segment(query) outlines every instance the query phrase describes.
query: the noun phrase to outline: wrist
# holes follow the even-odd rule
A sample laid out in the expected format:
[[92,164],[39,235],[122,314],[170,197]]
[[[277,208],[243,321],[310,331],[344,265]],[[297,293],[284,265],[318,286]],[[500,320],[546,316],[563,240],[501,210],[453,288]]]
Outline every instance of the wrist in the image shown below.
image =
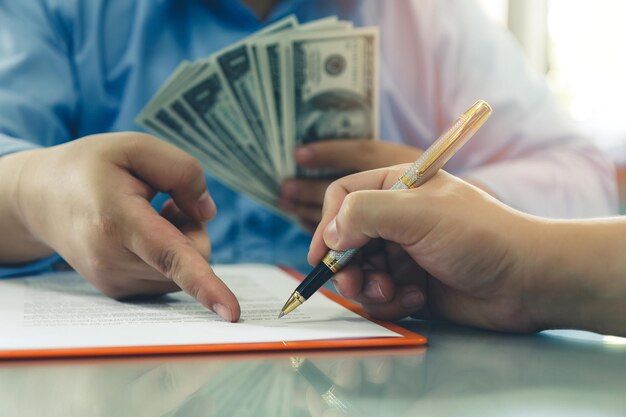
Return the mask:
[[1,184],[0,192],[3,202],[0,208],[0,228],[3,232],[4,238],[0,240],[0,263],[22,263],[46,256],[52,253],[49,247],[34,235],[29,227],[25,210],[36,205],[28,196],[28,190],[32,174],[27,170],[31,160],[40,150],[27,150],[3,156],[0,161],[0,177],[7,179]]
[[6,168],[15,173],[7,191],[10,199],[9,212],[9,217],[16,222],[16,226],[20,226],[24,231],[28,230],[24,214],[29,205],[27,203],[28,197],[24,196],[28,194],[27,189],[28,188],[27,179],[32,175],[28,173],[27,166],[35,151],[31,150],[17,153],[7,156]]
[[0,186],[0,195],[2,195],[2,206],[0,210],[2,224],[11,225],[18,227],[23,226],[20,211],[20,201],[21,188],[20,184],[22,181],[25,161],[28,157],[28,151],[23,151],[3,156],[0,160],[0,176],[3,180]]
[[625,313],[623,300],[626,295],[626,280],[622,277],[626,266],[622,251],[626,244],[626,239],[612,220],[571,221],[543,220],[535,247],[534,256],[538,261],[535,269],[529,278],[529,285],[527,289],[529,311],[537,330],[560,328],[573,328],[594,331],[602,333],[624,332],[623,326],[619,329],[619,320]]

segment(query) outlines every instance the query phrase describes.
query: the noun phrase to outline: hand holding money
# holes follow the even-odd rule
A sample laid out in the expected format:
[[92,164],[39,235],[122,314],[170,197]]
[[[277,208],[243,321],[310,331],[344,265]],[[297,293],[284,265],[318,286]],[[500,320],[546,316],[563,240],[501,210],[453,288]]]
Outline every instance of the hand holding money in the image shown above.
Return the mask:
[[[295,157],[298,165],[310,169],[320,169],[351,173],[375,169],[413,161],[423,152],[417,148],[401,144],[379,141],[366,141],[358,139],[322,141],[306,145],[296,150]],[[302,226],[309,231],[313,231],[321,219],[325,192],[332,179],[317,179],[296,178],[285,180],[282,185],[280,206],[283,210],[296,216]]]
[[352,28],[352,24],[331,17],[300,25],[294,16],[289,16],[203,60],[182,63],[137,117],[137,122],[152,133],[183,149],[201,162],[205,169],[227,185],[247,195],[270,209],[289,216],[279,205],[282,181],[289,178],[325,180],[345,173],[333,166],[315,166],[297,165],[294,156],[296,149],[316,142],[343,139],[375,139],[378,134],[378,32],[376,28]]

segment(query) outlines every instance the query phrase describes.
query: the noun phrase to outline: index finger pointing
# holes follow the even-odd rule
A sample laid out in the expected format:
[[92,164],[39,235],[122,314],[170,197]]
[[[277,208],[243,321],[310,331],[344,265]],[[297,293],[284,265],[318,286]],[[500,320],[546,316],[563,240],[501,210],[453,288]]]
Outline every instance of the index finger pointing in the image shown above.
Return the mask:
[[187,237],[155,211],[145,199],[137,198],[130,207],[125,208],[126,218],[124,244],[129,250],[136,254],[145,262],[170,279],[204,306],[212,310],[228,321],[234,322],[240,318],[240,306],[235,296],[230,290],[216,275],[206,260],[195,250]]

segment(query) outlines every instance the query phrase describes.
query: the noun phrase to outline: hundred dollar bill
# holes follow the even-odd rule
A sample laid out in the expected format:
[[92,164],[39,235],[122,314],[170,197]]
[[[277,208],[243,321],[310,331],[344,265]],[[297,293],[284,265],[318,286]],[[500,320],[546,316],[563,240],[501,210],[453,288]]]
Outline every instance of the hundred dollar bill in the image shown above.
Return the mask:
[[194,73],[202,70],[197,66],[188,61],[182,61],[173,72],[136,117],[135,122],[141,126],[145,126],[143,122],[150,114],[153,114],[155,109],[159,107],[159,104],[169,97],[177,92],[179,87],[182,87],[188,79],[192,78]]
[[[251,46],[256,63],[260,85],[261,99],[266,110],[267,129],[272,132],[275,145],[274,154],[281,178],[294,176],[293,151],[294,146],[288,144],[282,128],[281,89],[281,71],[282,41],[285,37],[284,33],[277,35],[267,36],[254,40]],[[289,33],[297,32],[301,33],[325,30],[344,30],[352,27],[351,22],[338,21],[336,15],[301,25]]]
[[[239,177],[246,178],[261,191],[274,196],[278,193],[279,185],[275,173],[268,164],[264,164],[251,136],[245,132],[233,117],[237,110],[229,100],[229,95],[224,93],[222,81],[218,79],[209,62],[201,62],[191,65],[186,65],[178,74],[178,78],[172,81],[169,87],[163,90],[154,103],[150,103],[138,117],[137,122],[150,130],[154,129],[155,124],[163,124],[167,126],[170,133],[167,139],[177,145],[192,145],[196,158],[203,152],[208,153],[211,159],[216,159],[228,163],[232,172],[236,172]],[[151,120],[150,124],[145,122]]]
[[228,161],[220,159],[220,155],[215,153],[210,150],[201,150],[194,145],[192,141],[181,141],[181,137],[189,139],[190,133],[184,131],[184,127],[176,122],[174,117],[173,117],[163,110],[159,110],[159,116],[154,120],[144,120],[145,124],[148,129],[164,139],[173,143],[200,161],[207,171],[220,181],[234,189],[244,193],[254,200],[275,212],[279,212],[278,199],[275,192],[265,192],[262,187],[253,180],[253,176],[247,175],[237,175],[238,173]]
[[180,95],[181,109],[190,109],[192,113],[186,116],[189,123],[193,123],[199,134],[204,135],[209,142],[213,143],[215,147],[223,149],[234,159],[249,168],[255,176],[263,181],[269,189],[277,192],[279,181],[274,168],[266,162],[256,142],[247,131],[246,131],[231,118],[236,111],[236,107],[226,90],[218,73],[214,69],[212,65],[206,70],[190,85],[185,88]]
[[319,140],[353,138],[371,139],[377,136],[378,126],[377,91],[377,30],[371,28],[353,29],[351,23],[331,17],[299,25],[295,17],[290,16],[204,59],[181,63],[136,118],[137,123],[149,131],[189,153],[201,162],[208,172],[221,181],[274,211],[278,211],[281,179],[296,176],[317,178],[340,173],[320,170],[296,170],[294,155],[296,147]]
[[230,186],[240,190],[245,189],[247,183],[240,181],[235,177],[228,174],[229,167],[214,154],[210,151],[201,151],[190,142],[180,141],[179,137],[178,126],[166,117],[153,120],[145,120],[146,128],[163,139],[174,144],[181,149],[193,156],[201,162],[208,172],[215,176]]
[[287,31],[296,27],[298,23],[294,16],[290,16],[271,25],[217,54],[215,60],[224,79],[233,96],[236,100],[250,129],[253,133],[265,158],[273,163],[273,156],[271,152],[275,147],[264,119],[265,109],[262,104],[259,93],[260,85],[255,69],[252,53],[250,49],[250,41],[261,36]]
[[[204,129],[199,117],[194,114],[192,110],[186,107],[178,98],[172,102],[167,108],[159,110],[161,118],[177,136],[184,136],[186,145],[194,148],[194,155],[199,159],[206,157],[215,164],[228,168],[228,175],[243,180],[255,190],[256,194],[262,195],[273,199],[278,191],[278,184],[273,177],[262,171],[261,167],[254,161],[245,156],[230,153],[230,149],[224,146],[224,142],[215,139],[209,140],[214,135],[209,131]],[[210,171],[212,166],[208,165],[205,167]],[[167,120],[163,119],[162,115],[167,115]]]
[[256,47],[262,87],[262,99],[266,110],[267,126],[269,131],[273,133],[274,147],[273,152],[280,178],[290,177],[292,173],[289,169],[289,165],[286,154],[286,139],[282,129],[281,91],[280,62],[280,52],[281,42],[280,38],[272,38],[265,41],[261,40]]
[[[176,120],[175,116],[168,111],[167,105],[183,86],[195,77],[196,73],[201,73],[205,65],[195,63],[193,64],[183,62],[174,73],[175,77],[171,77],[166,84],[157,93],[141,112],[135,120],[137,124],[180,147],[189,144],[196,148],[203,149],[205,146],[204,140],[193,137],[184,122]],[[169,127],[169,136],[166,138],[162,136],[162,131],[155,131],[155,127],[162,123]]]
[[198,135],[175,114],[166,109],[159,109],[152,119],[144,120],[145,126],[151,131],[182,149],[200,161],[207,171],[223,182],[230,186],[253,196],[256,200],[277,205],[277,186],[268,184],[258,172],[254,172],[248,167],[237,161],[226,158],[223,152],[211,146],[204,145],[202,141],[203,137]]
[[[283,63],[283,71],[288,71],[283,84],[282,99],[283,125],[285,135],[293,137],[296,147],[322,140],[357,138],[364,139],[375,139],[378,135],[378,28],[362,28],[329,33],[294,33],[285,43]],[[297,176],[307,178],[319,178],[337,175],[339,173],[328,170],[297,168]]]
[[278,188],[275,178],[262,172],[253,165],[243,165],[242,161],[231,155],[221,141],[217,140],[213,143],[207,139],[213,134],[204,130],[199,130],[200,123],[191,116],[191,110],[184,107],[179,98],[173,97],[169,90],[174,90],[178,94],[182,85],[187,85],[207,68],[207,64],[192,64],[184,63],[176,72],[177,78],[166,88],[162,88],[155,98],[140,114],[136,119],[137,123],[151,132],[184,150],[202,162],[204,167],[228,185],[253,196],[258,201],[266,205],[271,204],[276,211],[278,202],[276,197]]

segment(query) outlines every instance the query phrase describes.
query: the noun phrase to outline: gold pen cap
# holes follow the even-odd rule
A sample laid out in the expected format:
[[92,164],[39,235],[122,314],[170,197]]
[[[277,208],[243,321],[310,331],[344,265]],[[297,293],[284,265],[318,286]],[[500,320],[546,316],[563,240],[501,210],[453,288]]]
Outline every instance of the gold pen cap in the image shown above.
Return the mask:
[[411,166],[403,175],[400,179],[399,185],[392,188],[402,187],[411,188],[416,187],[426,179],[435,174],[474,134],[479,129],[492,113],[492,109],[486,101],[478,100],[464,113],[459,117],[452,127],[442,134]]
[[437,141],[418,159],[422,162],[418,170],[417,175],[422,177],[430,168],[440,169],[456,152],[461,147],[472,137],[492,113],[492,109],[486,101],[479,100],[463,113],[452,127],[437,139]]

